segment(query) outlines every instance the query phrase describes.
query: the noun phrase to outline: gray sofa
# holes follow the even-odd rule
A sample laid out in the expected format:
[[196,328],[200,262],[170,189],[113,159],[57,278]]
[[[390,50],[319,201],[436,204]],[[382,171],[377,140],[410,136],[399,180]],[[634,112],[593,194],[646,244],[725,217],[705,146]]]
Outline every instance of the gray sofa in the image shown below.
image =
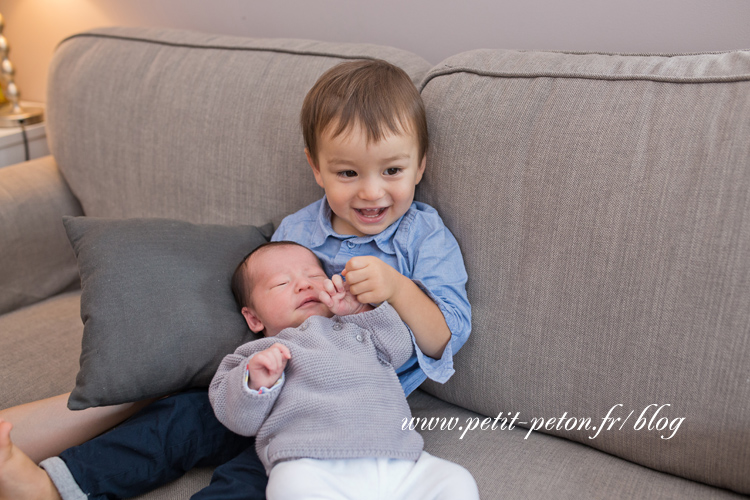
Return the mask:
[[[460,243],[469,275],[468,292],[473,308],[473,335],[455,358],[456,375],[445,385],[427,382],[408,399],[415,417],[423,418],[426,451],[462,464],[476,476],[482,498],[733,498],[750,494],[750,52],[679,55],[630,55],[477,50],[456,55],[433,67],[416,55],[386,47],[293,40],[249,39],[156,29],[104,28],[62,41],[52,62],[47,103],[47,129],[52,156],[0,169],[0,409],[72,390],[75,382],[83,332],[77,264],[61,222],[63,214],[113,218],[158,217],[231,225],[272,223],[322,196],[306,164],[297,117],[304,94],[322,71],[347,58],[378,57],[399,64],[414,78],[425,100],[431,137],[427,169],[416,197],[436,207]],[[142,498],[185,498],[210,480],[210,470],[200,469]]]

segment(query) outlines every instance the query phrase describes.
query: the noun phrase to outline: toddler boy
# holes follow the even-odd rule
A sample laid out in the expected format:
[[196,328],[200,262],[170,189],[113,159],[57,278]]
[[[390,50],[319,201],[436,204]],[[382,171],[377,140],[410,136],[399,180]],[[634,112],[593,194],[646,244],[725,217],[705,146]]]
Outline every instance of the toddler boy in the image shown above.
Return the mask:
[[404,71],[384,61],[359,60],[339,64],[322,75],[305,97],[301,114],[301,123],[306,146],[305,152],[317,183],[326,191],[323,198],[283,220],[271,240],[291,240],[310,248],[321,260],[328,275],[343,274],[352,292],[361,303],[389,302],[412,332],[416,352],[397,371],[405,393],[409,394],[427,378],[443,383],[453,374],[452,355],[467,341],[471,326],[471,311],[465,288],[467,277],[460,248],[434,208],[414,200],[415,189],[425,171],[428,136],[424,105],[417,89]]

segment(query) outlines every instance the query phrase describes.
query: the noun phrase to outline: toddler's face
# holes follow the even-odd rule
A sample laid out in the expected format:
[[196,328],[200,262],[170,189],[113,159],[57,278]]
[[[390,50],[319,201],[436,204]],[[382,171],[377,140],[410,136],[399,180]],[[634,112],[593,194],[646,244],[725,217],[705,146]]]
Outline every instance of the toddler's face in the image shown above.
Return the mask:
[[324,290],[323,284],[327,277],[313,253],[304,247],[285,245],[260,250],[258,254],[251,256],[245,271],[252,282],[251,300],[252,306],[243,308],[242,313],[252,331],[259,332],[265,329],[264,336],[274,336],[285,328],[299,326],[304,320],[313,315],[332,316],[331,312],[319,299],[320,292]]
[[406,213],[413,201],[415,188],[421,179],[425,166],[424,158],[420,159],[417,139],[411,134],[389,134],[379,142],[368,144],[366,134],[358,125],[336,137],[330,137],[330,133],[325,133],[320,137],[317,165],[308,153],[308,160],[312,167],[317,183],[324,188],[328,202],[333,212],[332,227],[338,234],[359,236],[378,234]]

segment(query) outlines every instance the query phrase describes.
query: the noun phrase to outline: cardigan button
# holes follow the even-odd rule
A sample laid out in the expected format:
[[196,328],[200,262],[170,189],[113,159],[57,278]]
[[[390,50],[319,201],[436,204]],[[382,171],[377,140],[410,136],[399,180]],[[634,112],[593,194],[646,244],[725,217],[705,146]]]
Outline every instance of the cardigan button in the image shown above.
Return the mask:
[[343,325],[342,324],[337,322],[336,324],[335,322],[332,328],[334,329],[332,330],[338,331],[342,329],[343,327]]
[[360,342],[364,342],[362,341],[364,340],[362,335],[360,334],[359,333],[356,337],[356,340]]

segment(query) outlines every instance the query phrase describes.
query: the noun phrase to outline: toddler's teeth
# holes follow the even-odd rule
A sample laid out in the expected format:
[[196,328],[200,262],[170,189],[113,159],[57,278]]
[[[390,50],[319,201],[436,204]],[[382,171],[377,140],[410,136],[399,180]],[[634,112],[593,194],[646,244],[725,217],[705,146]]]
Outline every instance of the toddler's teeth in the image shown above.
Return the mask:
[[360,213],[365,216],[368,217],[375,217],[379,215],[382,211],[384,209],[380,208],[376,208],[378,209],[359,209]]

